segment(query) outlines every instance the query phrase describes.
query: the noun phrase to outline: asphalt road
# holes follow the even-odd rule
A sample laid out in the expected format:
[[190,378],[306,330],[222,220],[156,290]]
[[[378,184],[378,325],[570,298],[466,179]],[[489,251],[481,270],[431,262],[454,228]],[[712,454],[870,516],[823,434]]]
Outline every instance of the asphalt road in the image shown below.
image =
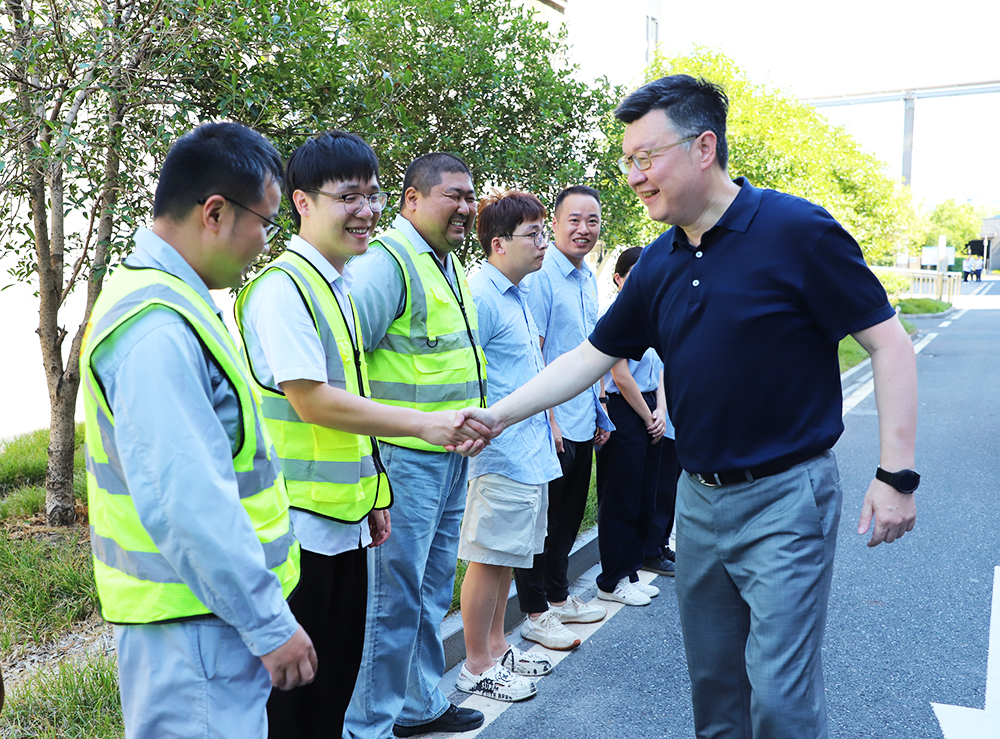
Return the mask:
[[[1000,684],[991,685],[991,704],[999,712],[984,714],[994,569],[1000,565],[1000,480],[995,472],[1000,432],[1000,280],[979,285],[982,294],[963,298],[951,315],[912,319],[918,328],[919,418],[916,467],[922,475],[916,529],[897,543],[869,549],[855,531],[862,498],[879,459],[874,395],[865,395],[845,416],[846,431],[836,447],[844,488],[844,502],[824,653],[831,736],[840,739],[984,739],[1000,735]],[[475,734],[485,739],[544,737],[554,739],[694,738],[690,694],[672,579],[654,578],[662,593],[648,608],[621,608],[591,633],[578,650],[563,657],[553,674],[541,680],[537,697],[509,706],[455,692],[453,701],[488,709],[488,723]],[[944,735],[932,703],[978,709]],[[595,596],[594,569],[575,584],[587,600]],[[844,394],[850,397],[865,381],[862,367]],[[1000,654],[994,654],[994,674],[1000,683]]]

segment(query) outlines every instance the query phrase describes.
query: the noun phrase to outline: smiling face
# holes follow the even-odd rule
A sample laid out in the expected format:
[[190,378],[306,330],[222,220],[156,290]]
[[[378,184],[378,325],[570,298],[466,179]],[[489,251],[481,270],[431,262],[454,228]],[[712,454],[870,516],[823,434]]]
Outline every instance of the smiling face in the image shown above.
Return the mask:
[[442,172],[441,182],[431,188],[426,196],[412,186],[404,194],[404,205],[403,214],[413,225],[421,236],[441,257],[462,245],[467,235],[471,233],[476,212],[476,201],[474,187],[470,176],[463,172]]
[[567,196],[560,204],[554,215],[553,228],[555,245],[578,269],[581,265],[585,256],[593,250],[600,235],[601,219],[601,206],[595,198],[584,194],[573,194]]
[[376,176],[366,181],[327,181],[318,189],[322,191],[306,193],[297,189],[292,196],[301,218],[300,236],[319,250],[338,271],[342,272],[347,261],[354,256],[365,253],[381,214],[372,211],[370,203],[364,202],[358,213],[350,214],[346,202],[330,195],[341,196],[356,192],[366,196],[378,193],[380,189]]
[[[650,219],[683,227],[688,225],[704,211],[697,206],[701,191],[701,168],[697,150],[699,138],[689,143],[662,149],[651,154],[651,167],[642,171],[631,163],[627,182],[647,207]],[[622,148],[625,156],[666,146],[684,138],[675,131],[664,110],[652,110],[644,116],[626,126]]]

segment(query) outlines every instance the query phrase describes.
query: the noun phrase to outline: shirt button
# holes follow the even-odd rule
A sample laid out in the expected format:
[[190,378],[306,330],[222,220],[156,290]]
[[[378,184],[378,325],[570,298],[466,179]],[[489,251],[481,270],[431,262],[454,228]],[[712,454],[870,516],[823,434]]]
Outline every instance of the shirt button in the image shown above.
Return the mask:
[[697,251],[695,254],[696,259],[697,258],[701,258],[703,256],[703,252],[702,251]]
[[692,285],[695,287],[699,286],[700,282],[698,279],[694,279],[696,280],[693,280]]

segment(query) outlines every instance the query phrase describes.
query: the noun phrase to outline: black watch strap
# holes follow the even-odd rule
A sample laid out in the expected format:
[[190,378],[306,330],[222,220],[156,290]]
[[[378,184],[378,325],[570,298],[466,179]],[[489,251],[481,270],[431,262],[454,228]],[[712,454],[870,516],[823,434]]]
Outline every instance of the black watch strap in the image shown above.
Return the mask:
[[890,472],[878,467],[876,473],[876,479],[890,485],[900,492],[906,494],[911,494],[919,487],[920,475],[913,470],[909,469],[904,469],[894,473]]

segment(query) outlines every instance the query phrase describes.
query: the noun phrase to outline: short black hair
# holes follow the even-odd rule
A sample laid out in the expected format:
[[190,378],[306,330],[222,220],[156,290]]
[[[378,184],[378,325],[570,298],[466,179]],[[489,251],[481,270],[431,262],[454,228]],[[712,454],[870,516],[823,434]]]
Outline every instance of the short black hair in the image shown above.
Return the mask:
[[154,199],[153,212],[154,219],[164,217],[174,220],[183,220],[201,200],[217,194],[251,207],[264,198],[266,183],[269,177],[280,186],[284,175],[282,159],[273,145],[259,133],[238,123],[225,122],[203,124],[190,131],[173,143],[160,170]]
[[503,193],[492,194],[482,199],[478,204],[476,225],[478,239],[488,258],[492,253],[492,241],[494,237],[510,238],[517,227],[523,222],[537,220],[545,221],[546,213],[545,207],[535,195],[519,190],[510,190]]
[[638,246],[628,248],[621,252],[616,262],[614,273],[622,277],[626,277],[641,255],[644,247]]
[[379,176],[379,164],[373,149],[358,135],[338,130],[333,130],[312,136],[294,151],[288,161],[285,182],[285,191],[292,206],[292,218],[298,228],[301,224],[301,217],[292,201],[292,194],[297,190],[312,192],[321,188],[325,182],[358,180],[364,182]]
[[557,196],[554,204],[553,213],[556,214],[564,200],[568,197],[574,195],[583,195],[591,197],[600,205],[600,193],[595,189],[587,186],[579,185],[575,185],[563,189]]
[[405,173],[402,188],[401,198],[405,200],[405,193],[411,186],[426,197],[432,188],[441,183],[443,173],[466,173],[472,181],[472,174],[466,163],[456,155],[443,152],[434,152],[415,159],[408,167]]
[[726,137],[726,124],[729,102],[727,95],[722,87],[703,78],[697,79],[688,75],[679,74],[660,78],[643,86],[629,94],[614,111],[615,116],[627,125],[641,118],[653,110],[664,110],[679,137],[697,136],[706,131],[712,131],[717,138],[716,158],[722,169],[726,170],[728,163],[728,149]]

